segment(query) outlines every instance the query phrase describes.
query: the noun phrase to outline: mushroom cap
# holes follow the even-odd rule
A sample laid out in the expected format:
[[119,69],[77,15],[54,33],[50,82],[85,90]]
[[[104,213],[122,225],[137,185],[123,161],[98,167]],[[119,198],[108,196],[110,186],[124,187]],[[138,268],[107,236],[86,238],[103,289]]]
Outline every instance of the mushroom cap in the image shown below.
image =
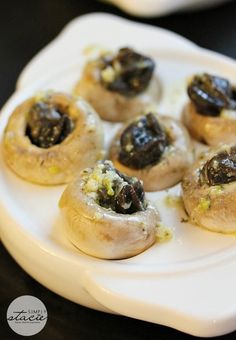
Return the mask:
[[189,168],[184,177],[182,182],[183,200],[185,208],[192,222],[197,225],[205,228],[209,230],[224,233],[229,233],[236,232],[236,207],[235,203],[236,199],[236,182],[233,182],[226,184],[211,186],[205,183],[201,184],[199,180],[200,172],[205,163],[219,152],[225,150],[225,148],[229,148],[229,146],[222,146],[219,148],[215,148],[206,153],[201,157]]
[[186,170],[193,161],[192,144],[189,135],[185,128],[181,123],[170,117],[166,116],[159,116],[158,120],[163,127],[167,132],[171,140],[171,146],[167,146],[160,160],[157,164],[148,166],[142,169],[134,169],[122,164],[119,160],[120,146],[120,138],[123,132],[130,123],[131,122],[126,123],[118,132],[114,139],[110,148],[109,157],[112,161],[115,167],[122,172],[130,176],[134,176],[143,181],[143,184],[145,191],[156,191],[165,189],[178,183],[182,178]]
[[133,97],[127,97],[113,91],[110,91],[103,86],[100,81],[100,70],[96,61],[94,62],[89,62],[85,67],[81,78],[74,88],[74,93],[82,97],[91,104],[102,119],[114,122],[121,122],[136,116],[142,112],[147,105],[157,101],[161,94],[161,87],[159,81],[155,75],[153,76],[147,89],[142,93]]
[[182,120],[185,125],[192,136],[199,141],[211,146],[216,146],[221,144],[230,143],[236,142],[236,119],[232,119],[228,118],[220,117],[205,116],[198,113],[193,103],[189,102],[184,108],[182,116]]
[[99,258],[108,259],[121,259],[130,257],[139,254],[152,245],[156,239],[156,228],[160,220],[159,214],[156,208],[148,203],[147,210],[129,214],[120,214],[108,209],[103,208],[98,204],[93,199],[83,192],[83,180],[81,176],[68,185],[61,197],[59,204],[66,221],[66,231],[69,239],[79,249],[88,254]]
[[75,127],[71,132],[61,143],[45,149],[32,144],[29,138],[26,134],[27,114],[35,102],[35,98],[33,97],[25,101],[16,108],[10,117],[4,132],[3,143],[3,151],[6,162],[11,169],[18,175],[28,181],[40,184],[51,185],[66,183],[72,180],[77,173],[85,167],[92,166],[102,156],[103,142],[103,129],[101,121],[96,113],[90,105],[80,98],[75,98],[66,94],[57,92],[50,94],[48,101],[53,104],[58,104],[63,107],[75,123]]

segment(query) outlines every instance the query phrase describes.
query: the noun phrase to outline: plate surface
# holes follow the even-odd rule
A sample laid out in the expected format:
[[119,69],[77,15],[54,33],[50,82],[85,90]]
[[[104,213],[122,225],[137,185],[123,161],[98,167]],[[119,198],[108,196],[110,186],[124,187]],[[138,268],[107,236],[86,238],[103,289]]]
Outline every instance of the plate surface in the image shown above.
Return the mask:
[[[1,153],[0,158],[0,227],[2,241],[19,264],[32,276],[50,289],[67,298],[83,305],[100,310],[117,313],[169,326],[199,336],[215,336],[235,330],[236,308],[234,297],[236,281],[236,237],[209,232],[181,221],[185,214],[182,207],[168,207],[165,202],[166,195],[179,195],[180,190],[179,186],[163,192],[146,194],[158,206],[163,223],[173,230],[173,238],[168,242],[155,245],[143,253],[130,259],[119,261],[108,261],[96,259],[81,253],[70,244],[65,235],[58,205],[58,200],[65,186],[47,187],[30,184],[14,175],[5,165]],[[230,59],[199,48],[170,34],[169,39],[174,39],[172,44],[147,45],[142,50],[152,55],[158,64],[156,71],[163,85],[163,97],[157,107],[159,113],[179,117],[183,105],[187,99],[185,92],[187,78],[193,73],[205,71],[221,74],[232,80],[236,78],[236,64]],[[9,115],[18,104],[39,90],[55,89],[56,90],[71,91],[75,83],[79,79],[81,70],[88,55],[81,53],[86,45],[82,44],[80,48],[62,67],[56,61],[54,69],[52,63],[63,43],[58,39],[45,49],[25,70],[18,83],[19,90],[12,96],[3,109],[0,119],[0,133],[1,137]],[[106,134],[106,145],[108,145],[119,124],[104,123]],[[141,42],[133,37],[125,38],[122,32],[118,44],[127,43],[140,49]],[[82,19],[82,24],[86,26],[83,21],[90,23],[97,16],[93,15],[88,19]],[[146,27],[131,23],[131,27],[135,26],[147,33]],[[61,36],[66,45],[66,36],[64,31]],[[123,20],[118,19],[119,27],[123,27]],[[80,27],[78,20],[72,27]],[[109,20],[116,22],[115,18],[109,16]],[[104,45],[104,36],[102,41],[95,42]],[[39,73],[42,77],[37,77],[37,64]],[[67,41],[68,46],[75,41]],[[67,27],[67,36],[71,36]]]

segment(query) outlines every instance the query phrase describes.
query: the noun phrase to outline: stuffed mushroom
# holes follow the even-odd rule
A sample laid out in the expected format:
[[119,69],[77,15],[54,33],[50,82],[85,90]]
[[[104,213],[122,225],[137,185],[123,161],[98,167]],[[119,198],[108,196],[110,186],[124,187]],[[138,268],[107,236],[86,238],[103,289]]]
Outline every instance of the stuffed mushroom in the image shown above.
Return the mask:
[[165,116],[157,116],[152,113],[137,117],[136,119],[124,125],[117,134],[114,139],[110,149],[110,158],[113,162],[115,167],[128,175],[136,177],[143,181],[145,191],[155,191],[164,189],[172,186],[178,183],[182,178],[185,171],[191,163],[193,158],[191,141],[185,128],[178,122],[172,118]]
[[183,179],[182,185],[183,193],[183,199],[186,210],[192,222],[200,226],[216,232],[229,233],[236,232],[236,207],[235,203],[236,199],[236,145],[223,145],[206,153],[201,157],[196,162],[187,172]]
[[75,93],[81,96],[89,102],[96,110],[102,119],[110,121],[123,121],[131,118],[139,114],[144,106],[157,100],[160,95],[160,88],[158,80],[154,74],[155,62],[149,57],[138,53],[132,49],[128,48],[122,48],[116,53],[104,53],[96,60],[88,62],[84,69],[81,79],[75,87]]
[[4,132],[3,143],[3,151],[6,163],[16,174],[28,181],[40,184],[51,185],[66,183],[72,180],[77,173],[86,166],[92,166],[96,161],[102,157],[103,141],[103,134],[102,125],[98,116],[89,104],[82,100],[63,93],[51,92],[46,92],[29,99],[25,101],[16,108],[10,117]]
[[189,84],[187,90],[190,100],[185,107],[183,113],[183,122],[188,129],[190,133],[195,139],[208,145],[215,146],[226,143],[232,143],[236,141],[236,90],[228,80],[217,76],[204,73],[204,74],[195,75]]
[[88,254],[99,258],[110,259],[120,259],[130,257],[139,254],[152,245],[156,239],[158,224],[160,221],[158,210],[146,200],[142,185],[138,179],[124,175],[115,169],[110,161],[99,162],[94,168],[85,169],[78,178],[74,182],[70,183],[62,195],[59,204],[66,221],[66,232],[71,242],[79,249]]

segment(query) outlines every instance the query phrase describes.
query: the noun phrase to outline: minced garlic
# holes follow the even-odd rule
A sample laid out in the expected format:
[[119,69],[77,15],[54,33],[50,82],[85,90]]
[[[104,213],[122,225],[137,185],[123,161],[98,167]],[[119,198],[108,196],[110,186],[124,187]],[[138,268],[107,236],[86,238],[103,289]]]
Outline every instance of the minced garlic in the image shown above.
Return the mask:
[[157,240],[157,242],[164,242],[171,239],[173,237],[173,233],[171,229],[165,226],[164,224],[160,223],[157,226],[156,236]]
[[132,151],[134,147],[132,144],[128,144],[125,146],[125,150],[128,152]]
[[202,212],[203,212],[209,209],[210,207],[211,202],[209,198],[206,198],[202,197],[201,199],[200,197],[199,205],[198,203],[197,209],[201,211]]
[[181,196],[175,195],[167,195],[165,198],[164,203],[165,201],[166,206],[171,207],[177,208],[181,206],[182,206],[183,203],[182,198]]
[[211,186],[210,193],[211,194],[216,195],[220,195],[223,191],[223,186],[221,185],[217,185],[212,187]]
[[89,173],[84,173],[85,178],[86,177],[84,186],[84,190],[87,194],[92,193],[96,193],[100,189],[104,189],[106,190],[108,195],[110,196],[114,196],[114,192],[113,187],[114,180],[119,180],[120,178],[117,173],[111,170],[108,170],[104,173],[103,174],[104,164],[99,164]]
[[223,118],[228,119],[236,119],[236,110],[223,109],[221,112],[220,116]]
[[38,102],[45,101],[49,96],[53,94],[54,91],[49,89],[50,90],[44,91],[37,91],[37,92],[34,97],[36,103]]
[[112,66],[108,66],[103,70],[101,72],[101,76],[104,82],[108,83],[112,83],[115,79],[116,75],[116,73]]

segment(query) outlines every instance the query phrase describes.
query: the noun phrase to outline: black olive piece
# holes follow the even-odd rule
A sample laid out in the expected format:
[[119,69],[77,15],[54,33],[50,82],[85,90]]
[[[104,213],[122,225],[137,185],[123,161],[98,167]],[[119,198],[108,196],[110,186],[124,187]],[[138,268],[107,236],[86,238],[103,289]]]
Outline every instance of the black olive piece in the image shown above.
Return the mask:
[[115,180],[113,184],[113,189],[115,193],[114,196],[109,196],[105,188],[98,190],[98,201],[99,205],[105,208],[110,209],[118,213],[125,214],[131,214],[136,212],[145,210],[146,206],[145,194],[141,182],[137,179],[133,177],[130,177],[126,175],[121,173],[109,164],[110,163],[105,162],[104,165],[103,174],[107,171],[113,171],[117,173],[121,179],[127,182],[120,190],[120,185],[121,185],[120,181]]
[[69,135],[73,128],[73,122],[70,117],[66,114],[62,112],[57,108],[50,104],[46,102],[40,101],[33,105],[28,113],[26,130],[26,134],[30,139],[33,144],[41,148],[48,148],[60,143]]
[[122,134],[120,139],[120,143],[121,149],[118,157],[120,162],[125,165],[131,168],[137,169],[141,169],[149,165],[153,165],[157,163],[160,159],[167,145],[169,144],[167,136],[165,132],[162,128],[153,114],[149,112],[149,114],[140,117],[140,119],[132,123],[126,128]]
[[230,183],[236,181],[236,147],[231,147],[229,154],[226,150],[219,153],[208,161],[206,162],[201,171],[200,176],[200,181],[203,185],[205,183],[211,186],[225,184]]
[[[115,77],[114,81],[110,82],[106,82],[102,79],[102,83],[108,90],[112,91],[117,92],[125,96],[130,97],[134,96],[144,91],[147,87],[152,77],[154,71],[155,65],[154,61],[150,58],[146,56],[137,53],[133,50],[129,48],[121,48],[118,53],[113,59],[104,57],[103,60],[103,69],[110,66],[114,69],[115,73]],[[117,73],[116,69],[115,64],[119,64],[119,70]]]
[[205,73],[204,74],[195,76],[189,85],[187,89],[188,94],[191,100],[194,104],[198,112],[203,115],[216,117],[220,115],[222,109],[229,109],[236,110],[236,101],[234,96],[235,90],[231,86],[230,82],[223,78]]

